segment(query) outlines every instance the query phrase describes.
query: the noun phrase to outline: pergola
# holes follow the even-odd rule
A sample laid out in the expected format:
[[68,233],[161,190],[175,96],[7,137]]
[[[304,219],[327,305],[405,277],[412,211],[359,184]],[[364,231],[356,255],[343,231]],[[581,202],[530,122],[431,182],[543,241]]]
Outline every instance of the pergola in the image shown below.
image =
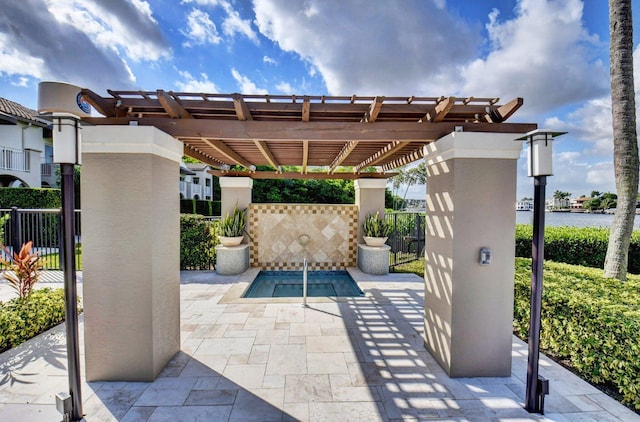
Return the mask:
[[[346,179],[391,177],[393,169],[423,158],[424,146],[454,131],[522,134],[536,128],[535,124],[505,123],[524,103],[520,97],[501,105],[498,98],[346,96],[323,96],[216,94],[157,91],[108,91],[111,97],[103,97],[88,89],[82,89],[82,95],[103,117],[84,117],[83,122],[99,125],[125,125],[154,126],[184,143],[184,154],[217,168],[213,173],[219,176],[247,176],[253,178],[320,178]],[[299,172],[283,172],[282,166],[298,166]],[[257,166],[270,166],[274,171],[256,171]],[[244,170],[231,170],[232,166],[240,166]]]

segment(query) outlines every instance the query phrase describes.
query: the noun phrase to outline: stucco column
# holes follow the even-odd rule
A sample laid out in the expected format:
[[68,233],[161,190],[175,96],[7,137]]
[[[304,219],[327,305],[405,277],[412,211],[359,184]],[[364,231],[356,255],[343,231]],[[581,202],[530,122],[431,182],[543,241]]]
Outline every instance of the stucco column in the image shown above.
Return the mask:
[[363,243],[363,235],[362,224],[369,213],[374,215],[377,211],[384,217],[385,205],[385,199],[386,179],[364,179],[356,179],[354,183],[355,193],[355,203],[358,207],[358,243]]
[[251,202],[253,179],[246,177],[220,177],[219,180],[221,191],[221,214],[224,218],[227,214],[232,215],[235,206],[237,205],[239,209],[247,208]]
[[83,129],[82,205],[84,321],[86,374],[87,380],[132,381],[152,381],[180,349],[179,209],[179,165],[183,149],[181,142],[153,127],[116,126],[94,126]]
[[[454,132],[425,147],[425,159],[427,171],[425,275],[425,345],[450,377],[510,377],[514,282],[516,171],[522,143],[514,141],[516,134],[474,133]],[[480,250],[483,246],[491,250],[491,262],[488,266],[479,264]]]

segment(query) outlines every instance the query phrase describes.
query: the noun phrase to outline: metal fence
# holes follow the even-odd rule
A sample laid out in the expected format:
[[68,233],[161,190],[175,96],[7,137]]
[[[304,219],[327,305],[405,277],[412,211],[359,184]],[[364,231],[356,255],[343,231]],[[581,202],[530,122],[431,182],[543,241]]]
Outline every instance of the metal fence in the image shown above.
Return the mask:
[[[20,250],[21,245],[29,241],[33,241],[33,251],[39,254],[44,269],[51,270],[61,270],[63,259],[61,252],[62,235],[61,230],[61,214],[60,209],[20,209],[15,207],[11,209],[0,209],[0,218],[4,223],[2,227],[2,243],[10,253]],[[75,215],[76,249],[76,268],[81,268],[81,211],[76,209]]]
[[394,212],[385,214],[385,219],[393,228],[392,232],[387,241],[391,247],[390,256],[390,267],[420,259],[424,256],[425,238],[425,214],[404,212]]

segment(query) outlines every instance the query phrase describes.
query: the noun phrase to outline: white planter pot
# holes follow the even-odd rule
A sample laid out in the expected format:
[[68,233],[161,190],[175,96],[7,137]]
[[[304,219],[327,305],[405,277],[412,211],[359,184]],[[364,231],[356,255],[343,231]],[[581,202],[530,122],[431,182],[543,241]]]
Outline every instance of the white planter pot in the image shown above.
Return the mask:
[[244,237],[242,236],[233,237],[219,236],[219,240],[221,245],[227,247],[239,246],[241,244]]
[[367,246],[374,247],[380,247],[384,245],[387,239],[387,237],[372,237],[364,236],[364,240]]

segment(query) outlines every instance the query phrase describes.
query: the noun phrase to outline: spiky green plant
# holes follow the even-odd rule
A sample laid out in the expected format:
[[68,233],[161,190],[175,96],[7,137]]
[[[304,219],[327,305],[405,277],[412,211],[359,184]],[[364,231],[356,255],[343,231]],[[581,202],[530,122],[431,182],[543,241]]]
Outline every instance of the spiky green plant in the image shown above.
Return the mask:
[[392,230],[391,225],[386,223],[384,219],[379,215],[379,211],[374,214],[368,214],[362,226],[364,232],[364,236],[371,237],[388,237]]
[[227,237],[235,237],[242,236],[244,233],[247,221],[247,208],[240,209],[236,206],[233,211],[232,215],[227,214],[220,224],[220,235]]

